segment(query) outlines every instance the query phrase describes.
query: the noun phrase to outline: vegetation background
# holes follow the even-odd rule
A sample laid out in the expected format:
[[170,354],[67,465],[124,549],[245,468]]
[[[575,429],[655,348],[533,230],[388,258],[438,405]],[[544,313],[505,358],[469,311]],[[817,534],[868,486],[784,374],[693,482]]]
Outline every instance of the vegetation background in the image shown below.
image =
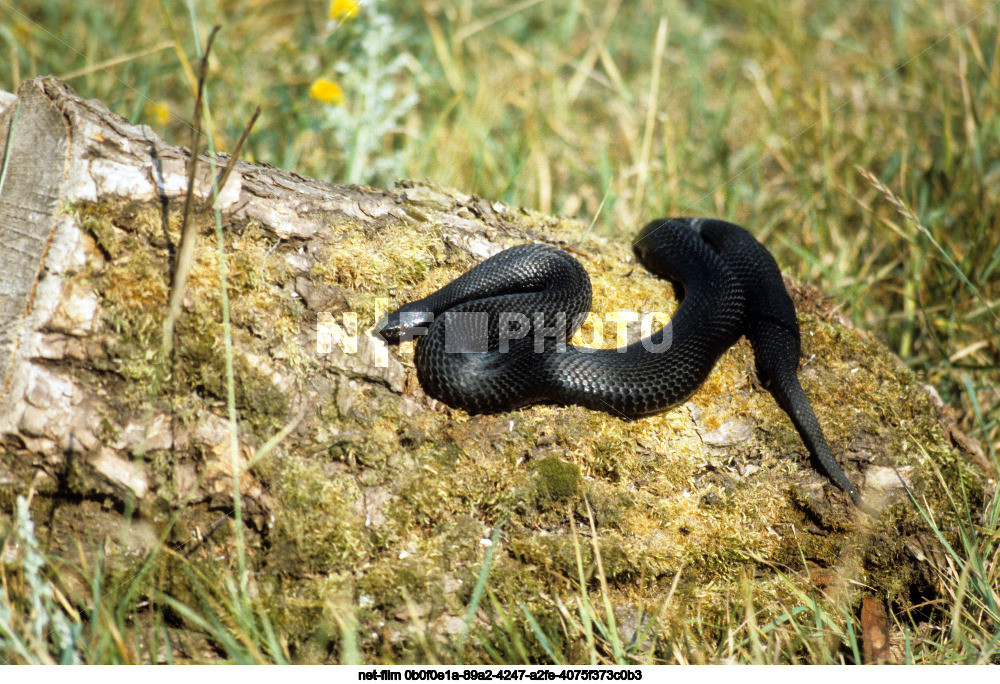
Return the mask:
[[[648,218],[670,215],[715,215],[745,225],[768,245],[785,271],[826,291],[860,327],[873,331],[957,411],[965,431],[982,442],[994,464],[1000,443],[1000,69],[1000,3],[978,0],[659,0],[331,0],[75,0],[0,0],[0,89],[15,91],[23,79],[52,73],[134,121],[148,124],[172,144],[189,144],[197,58],[211,25],[222,25],[210,58],[208,126],[221,149],[234,144],[257,104],[264,109],[243,152],[246,156],[327,180],[386,186],[401,178],[426,178],[492,199],[579,218],[591,230],[627,241]],[[995,526],[977,536],[996,598]],[[963,651],[944,632],[928,659],[945,662]],[[997,649],[999,623],[996,612],[983,627],[989,649]]]

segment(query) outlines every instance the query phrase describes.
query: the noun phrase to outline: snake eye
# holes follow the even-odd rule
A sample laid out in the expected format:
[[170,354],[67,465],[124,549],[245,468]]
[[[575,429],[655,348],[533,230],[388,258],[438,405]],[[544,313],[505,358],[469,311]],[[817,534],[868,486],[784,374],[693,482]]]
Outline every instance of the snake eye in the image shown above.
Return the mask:
[[381,319],[375,329],[375,333],[381,335],[387,344],[398,344],[402,342],[413,340],[416,336],[426,334],[428,326],[434,321],[434,313],[425,311],[411,311],[397,310]]

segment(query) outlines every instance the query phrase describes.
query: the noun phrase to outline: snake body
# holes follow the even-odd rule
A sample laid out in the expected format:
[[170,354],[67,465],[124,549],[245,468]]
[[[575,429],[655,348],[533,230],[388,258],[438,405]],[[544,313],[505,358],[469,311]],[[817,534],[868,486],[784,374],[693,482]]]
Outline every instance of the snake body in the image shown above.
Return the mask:
[[793,422],[818,467],[857,503],[861,497],[835,460],[796,374],[800,353],[800,335],[794,308],[774,258],[748,231],[734,224],[714,219],[678,218],[655,220],[642,228],[633,246],[637,257],[651,272],[670,281],[684,294],[680,305],[666,327],[627,347],[603,351],[566,344],[589,312],[591,300],[590,278],[579,262],[565,251],[548,245],[529,244],[510,248],[488,259],[429,296],[401,307],[382,320],[377,329],[390,344],[419,335],[414,358],[419,379],[426,392],[447,404],[474,413],[495,413],[538,402],[577,404],[630,419],[660,412],[685,400],[704,382],[720,356],[744,334],[753,348],[759,378]]

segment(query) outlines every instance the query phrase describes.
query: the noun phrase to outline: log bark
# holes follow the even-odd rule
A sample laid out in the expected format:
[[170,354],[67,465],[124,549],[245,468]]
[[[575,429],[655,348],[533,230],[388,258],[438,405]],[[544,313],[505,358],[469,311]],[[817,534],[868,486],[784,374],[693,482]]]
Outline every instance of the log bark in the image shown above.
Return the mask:
[[[806,347],[803,381],[847,473],[859,480],[881,520],[862,517],[808,465],[794,428],[754,380],[752,356],[744,342],[730,351],[690,403],[659,416],[628,422],[577,407],[537,406],[496,416],[469,416],[424,397],[412,372],[412,349],[389,350],[362,331],[388,306],[427,294],[474,263],[510,245],[534,240],[569,247],[584,256],[595,283],[595,307],[662,308],[669,288],[634,269],[628,246],[591,236],[575,222],[536,214],[426,183],[404,182],[392,190],[337,186],[269,166],[239,161],[220,195],[236,379],[239,456],[230,456],[217,251],[211,215],[211,160],[202,158],[197,180],[199,247],[171,357],[158,356],[190,154],[46,77],[0,97],[0,157],[6,160],[0,195],[0,515],[10,516],[16,496],[33,496],[33,510],[47,515],[52,551],[75,554],[74,539],[110,539],[127,551],[154,552],[162,534],[178,546],[228,558],[233,504],[233,466],[237,467],[253,566],[281,579],[265,587],[283,607],[289,595],[313,597],[287,610],[287,629],[308,635],[331,595],[354,607],[363,625],[383,624],[364,642],[406,638],[416,611],[437,637],[453,636],[494,531],[502,526],[491,586],[498,597],[552,607],[578,573],[577,551],[593,577],[598,549],[621,625],[638,624],[656,607],[660,638],[680,628],[687,616],[717,614],[752,575],[760,606],[783,595],[779,571],[809,584],[821,573],[834,600],[852,603],[861,584],[902,605],[927,574],[909,548],[934,542],[902,491],[903,483],[930,502],[946,500],[935,466],[950,485],[983,488],[987,479],[948,438],[939,409],[911,374],[878,343],[839,320],[810,289],[794,286]],[[680,572],[672,604],[661,602]]]

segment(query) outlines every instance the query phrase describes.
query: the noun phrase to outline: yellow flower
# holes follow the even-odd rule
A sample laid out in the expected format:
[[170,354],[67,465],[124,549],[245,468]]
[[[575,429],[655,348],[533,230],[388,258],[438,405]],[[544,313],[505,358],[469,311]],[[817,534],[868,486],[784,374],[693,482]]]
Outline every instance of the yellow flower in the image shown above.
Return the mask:
[[336,105],[342,104],[344,99],[342,90],[338,84],[330,80],[321,78],[313,82],[310,88],[309,95],[310,97],[319,101]]
[[341,20],[345,21],[351,19],[358,13],[361,3],[355,0],[331,0],[329,7],[329,18],[335,20]]
[[171,117],[170,112],[165,102],[161,101],[157,102],[151,102],[146,104],[145,109],[148,114],[152,116],[157,123],[162,126],[168,123]]

